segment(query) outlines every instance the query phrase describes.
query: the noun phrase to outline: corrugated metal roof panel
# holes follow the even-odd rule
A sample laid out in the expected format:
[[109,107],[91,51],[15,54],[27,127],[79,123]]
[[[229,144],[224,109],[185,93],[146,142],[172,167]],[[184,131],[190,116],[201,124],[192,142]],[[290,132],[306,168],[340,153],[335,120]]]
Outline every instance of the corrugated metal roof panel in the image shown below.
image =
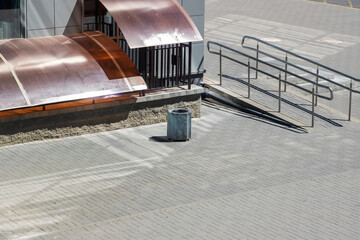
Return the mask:
[[161,45],[201,41],[203,40],[200,33],[192,20],[179,3],[175,0],[100,0],[100,1],[110,13],[120,28],[125,37],[130,48],[137,48]]
[[[61,36],[26,39],[16,39],[0,41],[0,52],[3,58],[0,62],[0,110],[8,110],[14,108],[28,107],[109,95],[147,89],[146,84],[134,65],[124,51],[110,38],[99,32],[89,32],[84,34],[74,34],[66,36]],[[8,98],[3,102],[2,97]]]

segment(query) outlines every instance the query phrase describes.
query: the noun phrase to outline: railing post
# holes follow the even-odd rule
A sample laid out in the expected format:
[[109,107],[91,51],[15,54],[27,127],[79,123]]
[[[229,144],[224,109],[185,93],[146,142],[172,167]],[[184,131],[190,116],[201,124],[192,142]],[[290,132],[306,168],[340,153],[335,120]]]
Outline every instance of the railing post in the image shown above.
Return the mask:
[[312,123],[311,127],[314,127],[314,118],[315,104],[315,90],[313,86],[312,91]]
[[286,81],[287,83],[287,78],[288,64],[288,56],[286,52],[285,63],[285,77],[284,81],[285,79],[284,86],[284,91],[285,93],[287,89],[287,85]]
[[279,74],[279,80],[278,78],[279,82],[279,88],[278,93],[279,91],[279,95],[278,102],[279,100],[278,105],[278,111],[280,114],[281,108],[281,71]]
[[[189,46],[188,65],[188,88],[190,91],[191,87],[191,82],[192,66],[192,44],[190,41]],[[185,66],[184,67],[185,69]]]
[[349,104],[349,110],[348,121],[351,121],[351,117],[352,103],[352,99],[353,83],[353,79],[351,79],[350,88]]
[[251,71],[250,63],[250,59],[248,59],[248,97],[250,100],[250,86],[251,88],[250,81],[250,69]]
[[[318,100],[318,95],[317,97],[318,93],[318,85],[317,86],[316,84],[316,91],[315,102],[315,106],[317,106]],[[319,66],[317,66],[316,81],[317,84],[318,84],[319,79]]]
[[259,43],[257,43],[257,49],[256,60],[257,58],[256,63],[256,75],[255,79],[259,78],[258,77],[258,66],[259,52]]
[[222,86],[222,51],[220,46],[220,86]]

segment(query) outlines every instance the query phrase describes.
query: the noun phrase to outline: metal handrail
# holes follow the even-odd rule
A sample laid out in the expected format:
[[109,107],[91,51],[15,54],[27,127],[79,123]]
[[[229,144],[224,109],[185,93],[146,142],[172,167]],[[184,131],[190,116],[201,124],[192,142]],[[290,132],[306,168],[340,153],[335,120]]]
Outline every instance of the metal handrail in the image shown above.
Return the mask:
[[[333,98],[333,91],[331,87],[318,83],[303,77],[291,72],[285,70],[277,66],[276,66],[247,54],[240,51],[219,43],[212,41],[208,41],[207,46],[209,52],[216,55],[219,55],[222,53],[218,52],[212,51],[210,45],[213,44],[225,49],[229,50],[232,52],[237,53],[246,57],[253,60],[258,61],[268,66],[276,69],[282,72],[287,72],[287,73],[296,77],[300,79],[308,82],[316,86],[328,89],[330,94],[330,97],[322,95],[316,94],[318,97],[323,98],[328,100],[332,100]],[[262,70],[258,69],[254,67],[250,66],[250,69],[257,70],[262,73],[270,77],[277,79],[280,77],[276,76],[275,76]],[[225,55],[221,55],[223,57],[240,64],[244,66],[248,67],[248,64],[244,63]],[[311,93],[311,91],[307,89],[290,82],[287,82],[287,84],[291,85],[304,91]],[[279,79],[283,82],[285,82],[285,80],[281,79]]]
[[[312,94],[312,126],[314,126],[314,114],[315,96],[329,100],[333,100],[333,91],[331,87],[323,85],[319,83],[303,77],[274,65],[264,61],[245,53],[238,50],[232,48],[223,44],[212,41],[207,41],[207,48],[210,53],[220,56],[220,86],[222,83],[222,57],[232,61],[244,66],[248,67],[248,96],[250,99],[250,71],[251,69],[259,72],[275,79],[279,79],[279,113],[281,108],[281,82],[288,84],[297,88],[301,90]],[[314,85],[312,91],[300,86],[290,82],[288,82],[281,78],[281,72],[288,74],[310,83]],[[247,64],[231,57],[223,54],[222,48],[230,51],[230,52],[238,54],[246,57],[249,59]],[[258,62],[259,62],[272,68],[279,70],[280,73],[279,76],[275,76],[272,74],[264,71],[258,68]],[[317,91],[315,94],[314,86],[324,88],[330,91],[329,92],[330,96],[321,95]],[[219,52],[212,50],[211,45],[219,46]],[[256,61],[257,65],[254,67],[250,65],[250,59]]]
[[[352,97],[352,93],[360,94],[360,90],[353,89],[353,81],[360,82],[360,79],[349,75],[322,64],[310,59],[275,45],[255,37],[249,36],[244,36],[242,40],[242,44],[241,44],[243,48],[252,50],[257,52],[256,56],[259,58],[259,53],[272,58],[285,64],[285,69],[287,70],[288,65],[298,69],[312,75],[316,77],[316,82],[318,82],[319,78],[338,86],[349,91],[349,107],[348,118],[349,122],[351,119]],[[350,85],[349,87],[334,81],[319,74],[319,67],[327,70],[349,79],[350,81]],[[297,65],[288,62],[288,55],[290,55],[303,60],[303,61],[311,63],[317,66],[317,71],[314,73]],[[282,52],[286,53],[285,60],[279,58],[273,55],[266,52],[260,50],[259,43],[269,46]],[[256,48],[249,46],[245,45],[246,39],[250,39],[257,42]],[[285,73],[285,80],[287,80],[287,77]],[[285,92],[286,90],[286,82],[285,84]],[[316,99],[316,106],[317,104],[317,97]],[[316,93],[318,90],[316,87]],[[257,65],[258,67],[258,62]]]
[[247,39],[251,39],[269,46],[293,56],[294,56],[303,60],[311,63],[318,66],[338,74],[353,80],[355,81],[359,81],[360,83],[360,79],[334,69],[330,67],[324,65],[315,61],[305,57],[297,54],[285,49],[270,43],[252,36],[244,36],[242,40],[242,47],[247,49],[256,50],[255,48],[249,47],[245,45],[245,40]]

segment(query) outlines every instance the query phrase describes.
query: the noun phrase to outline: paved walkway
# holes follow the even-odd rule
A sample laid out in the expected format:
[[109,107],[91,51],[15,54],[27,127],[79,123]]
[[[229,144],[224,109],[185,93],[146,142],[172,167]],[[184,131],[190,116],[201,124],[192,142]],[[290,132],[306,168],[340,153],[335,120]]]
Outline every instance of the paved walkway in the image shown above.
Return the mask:
[[358,0],[304,0],[306,1],[310,1],[319,3],[324,4],[338,6],[350,8],[356,9],[360,9],[360,1]]
[[[360,74],[358,65],[360,53],[360,30],[355,22],[360,22],[359,10],[299,0],[262,0],[256,1],[238,0],[227,0],[223,1],[211,0],[207,5],[205,32],[206,41],[210,40],[219,42],[254,56],[256,52],[251,52],[241,47],[242,38],[246,35],[257,37],[338,70],[360,79]],[[315,110],[315,126],[342,126],[342,121],[348,118],[349,102],[349,91],[339,91],[339,87],[330,85],[335,91],[334,100],[330,102],[319,98],[320,105]],[[281,112],[307,126],[311,125],[311,96],[299,91],[295,88],[290,86],[287,93],[282,92],[282,101]],[[251,99],[278,112],[278,80],[269,79],[261,74],[259,79],[251,79]],[[223,59],[223,87],[247,97],[247,68]],[[214,82],[219,82],[219,57],[211,54],[206,49],[205,54],[206,77]],[[353,94],[352,117],[355,122],[360,120],[360,94]],[[349,87],[350,80],[320,68],[320,74]],[[316,72],[316,66],[302,62],[298,62],[290,56],[289,61],[301,65],[311,71]],[[284,59],[286,55],[260,45],[261,49]],[[292,78],[289,76],[288,80],[301,85],[311,91],[310,85]],[[225,49],[224,53],[247,64],[247,59],[228,53]],[[256,43],[248,40],[246,44],[256,48]],[[270,74],[278,76],[279,72],[271,69]],[[269,61],[269,57],[259,56],[265,61]],[[290,92],[296,92],[301,98],[295,96]],[[359,83],[355,84],[356,89],[360,89]],[[250,77],[254,78],[255,74],[253,70]],[[298,69],[295,73],[303,75]],[[255,62],[251,62],[251,66],[255,66]],[[321,81],[321,84],[329,85]],[[322,93],[327,96],[330,94]],[[266,69],[261,65],[262,69]]]
[[[188,142],[165,142],[166,124],[161,124],[48,141],[9,146],[0,148],[0,239],[243,239],[357,239],[360,234],[360,174],[359,123],[343,121],[340,126],[319,126],[306,132],[297,132],[256,117],[205,101],[202,107],[202,118],[193,120],[193,138]],[[221,0],[208,0],[207,38],[224,36],[223,27],[239,26],[230,31],[224,40],[237,43],[239,29],[259,30],[279,35],[281,31],[288,31],[287,43],[291,43],[295,37],[296,48],[304,46],[307,53],[311,53],[306,36],[322,32],[316,38],[345,36],[346,45],[340,46],[324,46],[324,50],[316,54],[318,60],[331,62],[332,58],[349,57],[346,62],[358,55],[360,30],[357,26],[340,28],[345,23],[359,23],[358,10],[329,6],[298,0]],[[216,74],[216,60],[207,59],[206,67],[209,75]],[[351,62],[338,67],[356,72],[358,68]],[[334,15],[343,15],[339,24],[334,23]],[[230,24],[231,17],[238,19],[234,26]],[[213,24],[221,24],[218,28]]]
[[[348,120],[349,106],[349,91],[335,91],[333,100],[329,101],[325,99],[318,98],[318,104],[314,109],[314,126],[317,128],[342,127],[344,122]],[[287,118],[295,120],[294,123],[302,127],[309,127],[312,123],[312,95],[305,92],[296,91],[297,89],[288,85],[286,92],[284,92],[284,85],[281,86],[281,98],[280,113]],[[251,79],[251,83],[250,100],[261,105],[266,107],[272,113],[277,113],[279,110],[279,87],[278,80],[267,78],[260,75],[258,79]],[[223,73],[223,81],[222,88],[229,90],[238,96],[248,98],[248,78],[241,75],[237,78]],[[355,123],[360,123],[360,94],[353,94],[352,99],[351,121]],[[219,86],[219,80],[205,79],[205,82],[211,85]],[[231,73],[231,69],[235,77],[238,70],[230,68],[226,70]],[[330,93],[321,93],[326,96],[330,96]]]
[[360,132],[359,124],[345,123],[343,128],[313,129],[308,133],[298,133],[251,116],[210,103],[203,103],[203,117],[193,121],[193,139],[188,142],[162,142],[166,129],[166,124],[156,125],[63,139],[0,148],[0,239],[265,239],[357,239],[360,233],[360,169],[358,139]]
[[[265,39],[272,40],[272,43],[305,56],[329,66],[354,76],[360,78],[359,68],[360,42],[360,29],[358,25],[360,18],[359,10],[354,9],[322,4],[300,0],[258,0],[254,1],[246,0],[207,0],[206,9],[205,40],[212,40],[227,44],[240,50],[242,37],[248,35]],[[205,51],[205,68],[209,74],[218,69],[218,64],[213,65],[211,57]]]

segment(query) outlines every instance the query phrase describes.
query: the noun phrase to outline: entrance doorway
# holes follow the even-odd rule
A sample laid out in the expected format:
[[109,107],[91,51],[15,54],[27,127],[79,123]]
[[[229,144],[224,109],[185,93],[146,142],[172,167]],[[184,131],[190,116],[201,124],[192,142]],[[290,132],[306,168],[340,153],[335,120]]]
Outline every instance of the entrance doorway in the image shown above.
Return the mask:
[[126,39],[111,15],[99,0],[84,0],[84,31],[100,31],[104,33],[116,42],[127,54],[136,66],[138,70],[146,82],[149,89],[153,89],[187,85],[191,82],[191,69],[187,66],[191,66],[191,53],[192,44],[190,43],[173,44],[149,47],[133,49],[131,49],[127,43]]

